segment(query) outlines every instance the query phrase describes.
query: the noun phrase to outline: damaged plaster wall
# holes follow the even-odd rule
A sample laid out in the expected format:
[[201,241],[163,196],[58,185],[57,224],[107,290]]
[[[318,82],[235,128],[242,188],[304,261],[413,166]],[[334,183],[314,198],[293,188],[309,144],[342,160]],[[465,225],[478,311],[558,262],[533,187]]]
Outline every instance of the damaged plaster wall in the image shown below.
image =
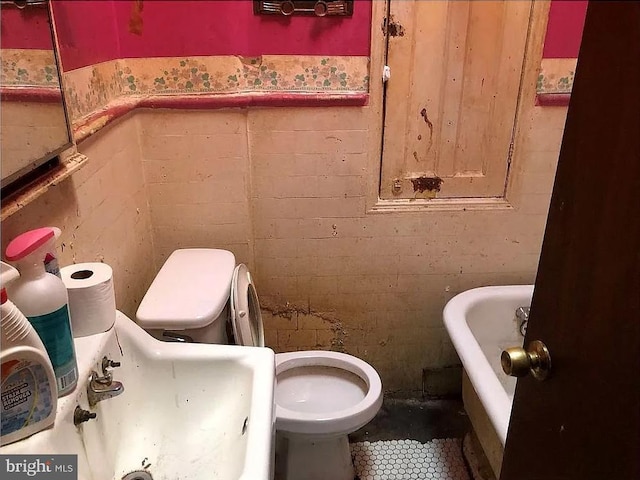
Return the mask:
[[[423,370],[459,373],[447,368],[460,364],[442,323],[442,310],[447,301],[461,291],[483,285],[529,283],[534,281],[566,109],[543,109],[531,106],[523,115],[523,130],[526,134],[514,172],[513,210],[366,213],[366,188],[369,177],[377,175],[368,162],[370,108],[263,109],[248,111],[247,127],[251,169],[251,217],[255,265],[253,274],[263,309],[267,343],[277,351],[328,349],[351,353],[371,363],[381,375],[386,391],[422,392]],[[415,188],[437,188],[435,181]]]
[[284,108],[208,111],[142,111],[135,114],[141,128],[142,163],[148,185],[157,267],[174,248],[226,248],[250,268],[263,309],[266,343],[278,352],[311,349],[329,349],[353,354],[371,363],[380,373],[386,390],[420,393],[423,387],[423,369],[435,370],[460,364],[442,323],[442,307],[457,293],[476,286],[533,282],[535,276],[566,109],[544,109],[532,106],[523,116],[524,144],[514,168],[515,196],[513,210],[367,213],[366,190],[370,177],[377,175],[369,164],[370,138],[380,134],[371,130],[371,107]]
[[287,303],[283,305],[271,305],[262,303],[261,308],[263,315],[263,319],[270,327],[266,333],[266,343],[272,346],[279,352],[309,349],[328,348],[333,351],[346,353],[345,342],[350,333],[334,312],[321,312],[312,310],[310,306],[298,306]]
[[[433,370],[460,364],[442,323],[442,310],[447,301],[461,291],[482,285],[531,283],[535,276],[567,108],[534,107],[535,88],[532,83],[523,101],[510,179],[510,209],[369,213],[369,186],[380,177],[378,106],[356,107],[268,108],[190,111],[139,111],[135,116],[140,125],[142,162],[148,189],[157,266],[176,248],[200,247],[228,249],[251,270],[263,310],[267,344],[278,352],[305,349],[333,349],[353,354],[371,363],[381,375],[386,390],[421,392],[424,369]],[[439,180],[427,178],[414,186],[426,193],[437,188]]]
[[481,285],[533,282],[536,269],[566,109],[532,107],[523,114],[524,143],[513,174],[517,193],[514,210],[366,214],[365,189],[371,173],[368,161],[371,107],[262,109],[248,111],[142,111],[106,129],[79,146],[92,160],[83,170],[1,225],[4,243],[21,231],[48,223],[63,227],[61,263],[103,260],[114,267],[118,307],[133,318],[138,303],[165,257],[176,248],[199,247],[229,249],[251,269],[263,308],[267,343],[277,351],[323,348],[347,352],[370,362],[380,372],[386,390],[421,392],[424,369],[438,369],[460,363],[442,325],[441,312],[446,302],[458,292]]
[[126,117],[105,128],[78,146],[78,150],[88,157],[87,165],[67,179],[53,187],[36,200],[2,222],[2,252],[11,239],[25,231],[44,226],[58,226],[63,232],[58,242],[59,266],[83,262],[105,262],[113,268],[115,293],[117,308],[134,319],[137,307],[155,274],[151,222],[148,205],[148,197],[140,160],[139,137],[135,118]]

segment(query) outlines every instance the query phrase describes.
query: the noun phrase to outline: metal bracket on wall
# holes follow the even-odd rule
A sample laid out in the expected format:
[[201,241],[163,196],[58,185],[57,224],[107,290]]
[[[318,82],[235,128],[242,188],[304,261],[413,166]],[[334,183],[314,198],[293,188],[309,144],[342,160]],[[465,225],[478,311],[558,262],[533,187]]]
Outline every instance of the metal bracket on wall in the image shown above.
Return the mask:
[[0,5],[2,5],[2,8],[9,7],[16,7],[20,9],[23,9],[29,6],[46,6],[49,0],[1,0]]
[[254,0],[253,5],[255,15],[282,15],[286,16],[297,15],[314,15],[319,17],[330,16],[353,16],[354,0]]

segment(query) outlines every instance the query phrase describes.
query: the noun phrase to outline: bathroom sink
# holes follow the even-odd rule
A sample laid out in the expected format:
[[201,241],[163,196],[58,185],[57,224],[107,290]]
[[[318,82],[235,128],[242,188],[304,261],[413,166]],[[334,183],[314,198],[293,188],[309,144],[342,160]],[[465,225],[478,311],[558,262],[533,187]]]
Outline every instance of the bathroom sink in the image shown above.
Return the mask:
[[[23,453],[43,454],[77,453],[79,479],[108,480],[125,478],[182,479],[270,479],[272,463],[272,442],[274,431],[274,354],[270,349],[219,345],[169,343],[155,340],[124,315],[118,312],[115,327],[107,333],[75,339],[80,375],[79,385],[73,393],[59,400],[57,418],[53,428],[1,449],[2,454]],[[89,407],[87,396],[87,380],[92,370],[100,372],[103,356],[122,364],[112,370],[113,380],[123,383],[124,393],[98,402],[94,407]],[[73,414],[77,405],[96,414],[95,418],[74,427]]]

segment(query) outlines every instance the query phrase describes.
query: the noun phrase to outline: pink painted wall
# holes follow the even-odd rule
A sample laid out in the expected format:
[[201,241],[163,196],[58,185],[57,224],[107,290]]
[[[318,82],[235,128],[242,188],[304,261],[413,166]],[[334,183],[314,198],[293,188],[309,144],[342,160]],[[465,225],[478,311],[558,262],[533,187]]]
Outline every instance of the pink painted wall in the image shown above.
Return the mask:
[[543,58],[577,58],[579,51],[588,0],[553,0],[551,4],[543,54]]
[[3,5],[0,9],[0,45],[6,49],[33,49],[52,50],[52,39],[47,11],[46,7],[32,7],[21,9]]
[[99,2],[88,0],[56,0],[53,5],[64,71],[117,58],[164,57],[198,55],[233,55],[256,56],[261,54],[318,55],[355,55],[368,56],[370,48],[371,0],[357,0],[353,17],[335,18],[254,16],[252,2],[248,0],[143,0],[143,24],[142,35],[129,33],[129,23],[134,0],[103,0]]
[[371,0],[357,0],[353,17],[333,18],[261,16],[254,15],[252,2],[248,0],[184,1],[145,1],[142,15],[144,23],[143,32],[140,36],[129,33],[127,27],[131,9],[131,2],[116,2],[116,15],[120,37],[121,53],[124,58],[196,55],[233,55],[256,56],[262,54],[355,55],[368,56],[371,18]]
[[68,71],[85,66],[119,58],[119,40],[115,17],[114,0],[54,0],[52,4],[62,66],[64,71]]

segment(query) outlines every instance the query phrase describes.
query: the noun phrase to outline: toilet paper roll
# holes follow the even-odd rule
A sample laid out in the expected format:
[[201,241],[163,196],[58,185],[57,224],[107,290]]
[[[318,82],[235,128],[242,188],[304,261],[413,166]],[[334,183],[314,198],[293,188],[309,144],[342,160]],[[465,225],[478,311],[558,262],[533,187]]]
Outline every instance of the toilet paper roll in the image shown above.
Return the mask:
[[83,263],[67,266],[61,269],[61,275],[69,296],[69,306],[72,328],[74,337],[82,337],[104,332],[108,330],[114,325],[116,313],[115,295],[113,285],[113,273],[109,264],[97,263]]

